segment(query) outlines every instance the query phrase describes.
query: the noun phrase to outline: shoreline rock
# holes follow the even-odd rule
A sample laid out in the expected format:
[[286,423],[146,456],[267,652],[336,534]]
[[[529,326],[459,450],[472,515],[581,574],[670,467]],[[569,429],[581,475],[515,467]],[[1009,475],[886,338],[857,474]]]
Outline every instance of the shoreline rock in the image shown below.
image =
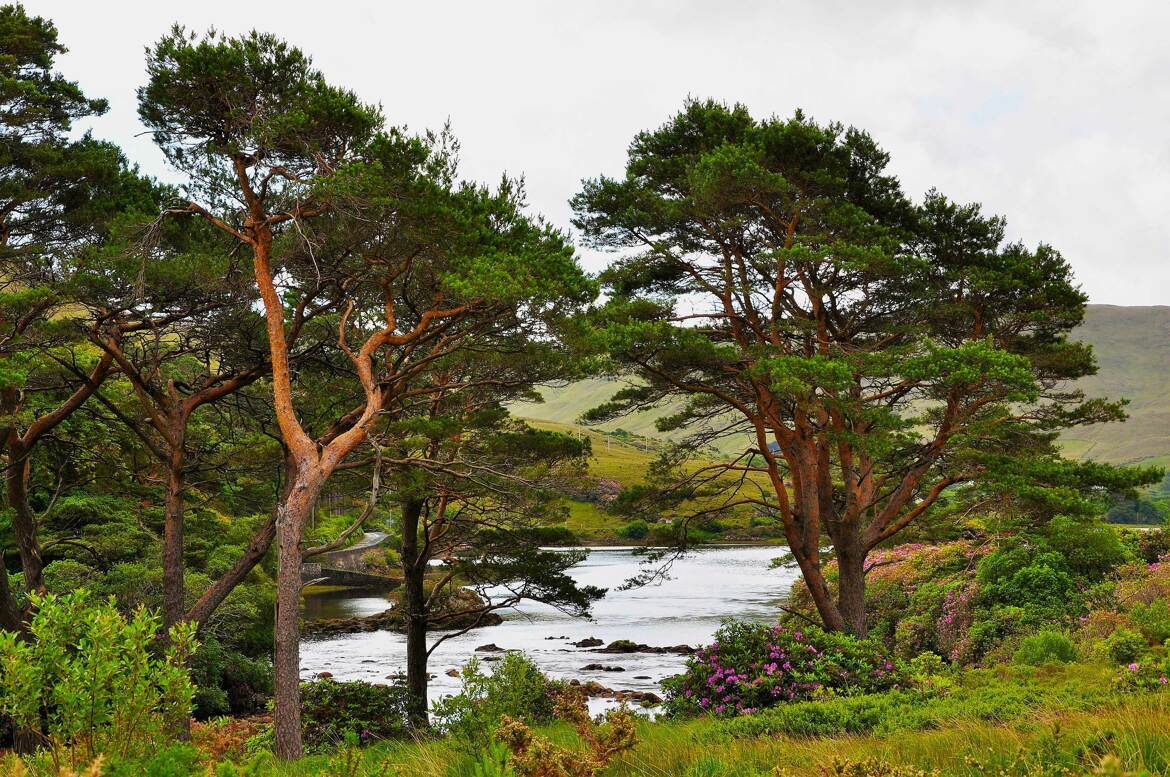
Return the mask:
[[660,647],[652,646],[641,643],[636,643],[630,640],[615,640],[605,647],[592,652],[612,654],[629,654],[634,653],[690,655],[696,652],[695,648],[684,644]]
[[592,680],[583,682],[577,679],[569,680],[570,686],[579,687],[590,698],[608,698],[620,702],[634,702],[643,707],[650,707],[657,706],[663,703],[663,699],[655,693],[649,691],[619,690],[612,689]]

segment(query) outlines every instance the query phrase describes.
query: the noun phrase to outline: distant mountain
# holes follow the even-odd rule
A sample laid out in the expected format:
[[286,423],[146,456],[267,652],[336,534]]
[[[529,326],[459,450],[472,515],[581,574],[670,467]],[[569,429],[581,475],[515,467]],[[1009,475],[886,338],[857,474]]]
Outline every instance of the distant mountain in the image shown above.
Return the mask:
[[[1092,345],[1099,364],[1098,374],[1084,379],[1078,384],[1090,396],[1130,399],[1129,420],[1119,424],[1098,425],[1075,430],[1066,435],[1065,444],[1070,455],[1114,463],[1154,463],[1170,466],[1170,306],[1128,307],[1105,305],[1089,305],[1083,325],[1074,332],[1074,337]],[[512,408],[518,416],[575,425],[582,413],[608,399],[618,387],[614,381],[586,380],[561,388],[544,390],[545,403],[522,403]],[[666,411],[635,414],[600,426],[602,431],[621,429],[648,437],[663,437],[655,430],[654,421]]]
[[1077,383],[1088,395],[1130,399],[1129,418],[1125,423],[1100,425],[1070,431],[1064,438],[1070,455],[1114,463],[1133,463],[1142,462],[1170,465],[1170,306],[1127,307],[1107,305],[1089,305],[1083,325],[1075,331],[1074,337],[1092,345],[1099,365],[1098,373]]

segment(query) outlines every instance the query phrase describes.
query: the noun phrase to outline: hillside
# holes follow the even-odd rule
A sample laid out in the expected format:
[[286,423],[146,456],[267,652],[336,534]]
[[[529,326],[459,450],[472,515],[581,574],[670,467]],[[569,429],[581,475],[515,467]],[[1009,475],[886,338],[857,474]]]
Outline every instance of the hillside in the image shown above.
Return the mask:
[[1130,463],[1143,462],[1170,464],[1170,306],[1132,307],[1089,305],[1084,325],[1075,332],[1078,338],[1092,345],[1099,364],[1098,374],[1078,382],[1088,395],[1130,399],[1129,420],[1120,424],[1099,425],[1073,431],[1066,435],[1066,443],[1070,454],[1113,463]]
[[[1130,418],[1125,423],[1087,427],[1066,435],[1065,442],[1070,455],[1114,463],[1146,462],[1170,465],[1170,306],[1131,307],[1089,305],[1084,325],[1073,336],[1092,345],[1100,366],[1098,374],[1078,382],[1088,395],[1130,399]],[[545,390],[543,404],[526,403],[513,408],[522,417],[573,425],[584,411],[606,400],[617,388],[613,381],[595,379],[578,382],[567,387]],[[649,437],[662,436],[654,429],[654,422],[663,412],[640,413],[596,427],[604,431],[622,430]]]

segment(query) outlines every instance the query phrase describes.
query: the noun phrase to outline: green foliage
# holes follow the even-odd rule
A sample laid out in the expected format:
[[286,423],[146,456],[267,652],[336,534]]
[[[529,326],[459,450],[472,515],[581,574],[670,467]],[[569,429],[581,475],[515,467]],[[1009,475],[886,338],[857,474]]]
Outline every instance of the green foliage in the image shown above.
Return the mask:
[[1118,664],[1129,664],[1139,660],[1149,652],[1149,645],[1146,639],[1140,634],[1131,629],[1118,629],[1108,636],[1104,642],[1104,649],[1107,656],[1114,662]]
[[971,672],[964,676],[964,682],[941,693],[907,689],[786,704],[721,723],[720,731],[733,737],[870,735],[889,736],[897,732],[932,729],[961,722],[982,721],[1000,723],[1029,719],[1042,710],[1063,711],[1092,708],[1111,699],[1111,688],[1091,675],[1083,680],[1076,677],[1077,669],[1073,668],[1066,677],[1039,675],[1024,669],[1005,675],[984,671]]
[[621,527],[618,531],[618,536],[624,539],[637,540],[641,540],[647,537],[650,532],[650,527],[645,521],[638,519],[630,522]]
[[156,752],[147,754],[137,758],[112,760],[102,772],[103,777],[137,777],[141,775],[150,775],[150,777],[193,777],[199,773],[201,753],[190,745],[172,743]]
[[1065,562],[1073,573],[1090,580],[1098,580],[1117,567],[1130,560],[1132,556],[1115,528],[1097,519],[1089,519],[1064,516],[1055,516],[1043,529],[1043,536],[1048,546],[1063,555]]
[[438,725],[465,747],[477,752],[487,747],[503,716],[534,725],[551,721],[554,711],[554,694],[559,685],[549,680],[530,659],[520,653],[510,651],[488,674],[484,673],[478,660],[473,658],[463,667],[461,678],[462,686],[459,694],[446,697],[435,703],[433,710]]
[[170,728],[190,714],[194,689],[184,665],[194,648],[194,628],[190,625],[175,626],[168,634],[168,647],[160,658],[154,650],[160,619],[141,608],[125,619],[111,601],[96,601],[84,591],[64,596],[34,596],[36,610],[31,623],[29,642],[12,632],[0,632],[0,713],[12,719],[16,726],[34,733],[42,745],[51,749],[56,760],[67,752],[73,763],[87,763],[100,754],[123,759],[139,758],[169,740]]
[[1130,618],[1134,624],[1145,638],[1152,644],[1162,644],[1170,639],[1170,603],[1165,599],[1158,598],[1146,605],[1140,602],[1134,604],[1129,611]]
[[1064,555],[1054,551],[1040,551],[1021,543],[997,549],[982,559],[977,568],[976,579],[980,586],[980,597],[984,602],[1022,608],[1025,622],[1046,622],[1059,619],[1079,597],[1075,580]]
[[196,651],[190,663],[192,679],[196,686],[194,701],[194,715],[201,720],[224,714],[249,715],[262,711],[272,691],[272,670],[267,658],[250,656],[238,648],[224,644],[215,634],[209,634]]
[[1077,660],[1077,651],[1070,637],[1066,633],[1050,630],[1043,630],[1023,639],[1014,654],[1014,663],[1036,666],[1052,662],[1068,663]]
[[711,645],[697,651],[688,662],[684,673],[664,681],[667,711],[674,715],[699,715],[734,716],[790,702],[833,695],[852,695],[893,688],[905,682],[902,669],[895,664],[877,640],[862,640],[845,633],[827,632],[815,627],[777,627],[729,621],[720,626]]
[[375,740],[403,738],[408,734],[405,715],[406,693],[400,685],[382,685],[359,681],[339,682],[330,679],[301,684],[301,721],[305,743],[308,748],[318,750],[332,748],[345,741],[347,734],[353,736],[363,745]]
[[516,777],[516,773],[509,763],[509,752],[506,746],[493,740],[485,751],[481,753],[478,760],[473,764],[472,777]]

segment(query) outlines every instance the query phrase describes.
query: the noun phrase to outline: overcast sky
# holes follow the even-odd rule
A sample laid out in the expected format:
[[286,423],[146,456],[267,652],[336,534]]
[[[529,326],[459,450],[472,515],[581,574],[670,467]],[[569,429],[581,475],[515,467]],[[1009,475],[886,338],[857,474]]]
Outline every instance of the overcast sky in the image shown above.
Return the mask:
[[[755,115],[788,115],[798,106],[819,121],[835,120],[867,129],[892,155],[891,168],[915,198],[934,185],[954,199],[981,201],[988,210],[1008,216],[1010,237],[1055,245],[1070,262],[1093,303],[1170,305],[1170,2],[1146,2],[959,2],[932,1],[672,2],[412,2],[213,0],[187,3],[32,0],[25,7],[56,22],[69,53],[59,63],[63,72],[112,104],[108,114],[92,123],[95,135],[118,142],[145,171],[167,177],[165,165],[136,120],[135,88],[143,82],[143,49],[177,21],[199,30],[212,26],[232,34],[254,28],[278,34],[308,51],[331,81],[353,88],[365,101],[382,103],[388,121],[421,130],[450,120],[462,143],[465,176],[494,182],[502,171],[526,176],[531,206],[567,230],[568,202],[583,177],[620,173],[632,134],[663,123],[690,95],[745,103]],[[605,255],[584,253],[584,265],[595,271],[607,261]]]

